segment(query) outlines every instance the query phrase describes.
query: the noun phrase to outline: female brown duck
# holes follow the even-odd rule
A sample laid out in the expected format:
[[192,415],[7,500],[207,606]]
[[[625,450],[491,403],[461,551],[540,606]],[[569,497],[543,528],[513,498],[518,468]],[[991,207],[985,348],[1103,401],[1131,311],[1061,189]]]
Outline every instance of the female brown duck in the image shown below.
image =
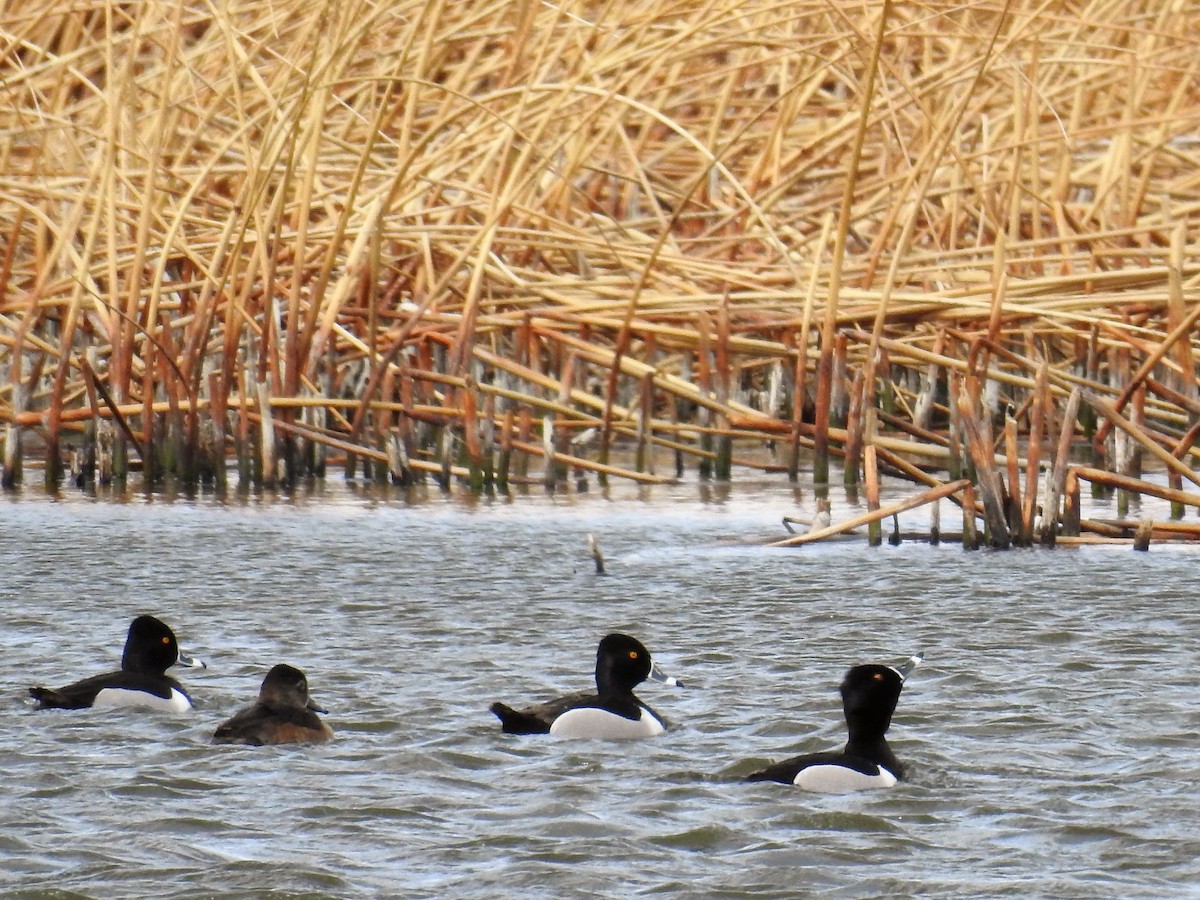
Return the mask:
[[257,701],[239,711],[231,718],[218,727],[213,737],[214,743],[244,744],[256,746],[299,743],[323,743],[333,739],[333,730],[315,714],[325,712],[310,699],[306,677],[301,671],[289,665],[279,664],[272,668],[263,681]]

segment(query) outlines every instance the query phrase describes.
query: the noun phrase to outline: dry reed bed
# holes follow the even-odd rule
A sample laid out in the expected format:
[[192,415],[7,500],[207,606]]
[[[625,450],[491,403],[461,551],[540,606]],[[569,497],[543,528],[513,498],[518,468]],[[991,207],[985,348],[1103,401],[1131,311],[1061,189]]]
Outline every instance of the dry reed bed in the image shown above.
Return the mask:
[[44,449],[47,481],[58,481],[63,459],[82,480],[118,478],[137,464],[151,477],[224,478],[226,457],[237,457],[244,481],[285,482],[323,469],[330,452],[378,477],[464,477],[476,488],[527,475],[530,456],[552,484],[569,468],[653,481],[664,450],[722,478],[766,438],[793,475],[810,449],[819,481],[837,454],[850,480],[865,474],[870,508],[879,510],[879,468],[948,490],[932,471],[966,474],[964,540],[983,514],[988,541],[1032,540],[1038,505],[1061,510],[1069,533],[1079,478],[1144,491],[1139,455],[1166,469],[1179,503],[1200,503],[1190,466],[1197,406],[1194,355],[1200,167],[1200,41],[1184,3],[1114,0],[1070,4],[751,2],[674,3],[394,2],[55,3],[30,0],[0,14],[0,236],[0,391],[5,484],[17,483],[30,446]]

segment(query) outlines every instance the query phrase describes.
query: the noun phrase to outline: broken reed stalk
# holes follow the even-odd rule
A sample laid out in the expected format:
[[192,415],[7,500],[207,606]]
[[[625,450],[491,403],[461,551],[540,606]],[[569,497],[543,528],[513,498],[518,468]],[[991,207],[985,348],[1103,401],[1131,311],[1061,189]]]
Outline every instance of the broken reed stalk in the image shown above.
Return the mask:
[[[1039,464],[1046,418],[1052,403],[1048,390],[1048,366],[1044,365],[1038,371],[1030,412],[1024,491],[1019,511],[1019,545],[1031,546],[1034,539],[1034,518],[1039,485]],[[1074,413],[1069,412],[1064,420],[1064,426],[1074,427]],[[1015,458],[1016,448],[1010,451]],[[1046,498],[1047,509],[1052,508]]]
[[[868,514],[879,510],[880,496],[879,475],[877,462],[876,447],[872,444],[868,444],[864,450],[864,465]],[[869,522],[868,531],[868,542],[870,546],[878,546],[881,542],[881,524],[879,519],[873,519]]]
[[1010,413],[1006,413],[1004,422],[1003,433],[1005,456],[1005,469],[1007,480],[1007,488],[1004,495],[1006,519],[1010,534],[1015,536],[1014,543],[1020,545],[1023,531],[1021,517],[1023,508],[1020,475],[1017,422]]
[[[1067,487],[1069,455],[1082,395],[1081,390],[1077,388],[1071,393],[1065,408],[1048,490],[1043,502],[1043,515],[1046,523],[1042,533],[1042,543],[1053,547],[1058,530],[1060,502]],[[1075,476],[1074,489],[1078,491],[1077,476]],[[1076,505],[1075,514],[1076,522],[1078,517],[1078,510]]]
[[977,475],[976,487],[981,495],[988,541],[991,546],[1002,549],[1010,546],[1011,538],[1005,513],[1001,484],[990,442],[984,433],[983,424],[975,412],[977,401],[968,396],[966,384],[955,400],[967,447]]
[[978,514],[975,496],[975,483],[969,483],[963,492],[962,509],[963,522],[962,533],[962,542],[965,550],[977,550],[980,545],[976,519]]
[[843,469],[843,481],[848,488],[858,484],[863,440],[863,408],[865,389],[865,374],[860,370],[855,375],[851,386],[846,425],[845,457]]

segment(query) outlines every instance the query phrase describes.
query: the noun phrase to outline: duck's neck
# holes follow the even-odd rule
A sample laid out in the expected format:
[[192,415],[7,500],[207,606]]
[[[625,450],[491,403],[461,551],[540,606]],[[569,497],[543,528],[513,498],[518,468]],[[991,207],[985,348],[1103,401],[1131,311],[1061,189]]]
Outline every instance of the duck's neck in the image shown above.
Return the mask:
[[631,687],[626,680],[620,677],[608,660],[598,660],[595,675],[598,696],[624,696],[630,693]]
[[598,671],[596,681],[598,695],[604,697],[620,697],[629,696],[631,692],[631,688],[618,679],[611,677],[607,672],[602,676]]
[[886,740],[885,735],[875,730],[865,733],[852,730],[845,748],[845,753],[868,760],[884,767],[899,778],[903,773],[903,766],[896,758]]

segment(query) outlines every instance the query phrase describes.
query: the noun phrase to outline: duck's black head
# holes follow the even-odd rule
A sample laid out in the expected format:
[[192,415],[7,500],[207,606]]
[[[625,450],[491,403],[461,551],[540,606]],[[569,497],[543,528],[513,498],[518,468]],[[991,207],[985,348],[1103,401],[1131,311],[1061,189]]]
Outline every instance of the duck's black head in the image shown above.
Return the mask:
[[131,622],[124,648],[122,660],[122,669],[127,671],[160,674],[180,660],[180,654],[175,635],[170,628],[157,618],[149,615],[140,615]]
[[903,687],[903,679],[897,670],[885,665],[871,664],[852,667],[847,673],[840,686],[844,712],[851,739],[880,738],[886,733]]
[[910,673],[921,663],[924,654],[918,654],[896,667],[874,664],[855,666],[848,671],[840,687],[845,715],[851,740],[882,738],[888,729],[905,681]]
[[653,665],[650,654],[643,644],[634,638],[624,634],[612,633],[603,638],[598,645],[596,665],[596,682],[599,693],[628,693],[649,676]]

